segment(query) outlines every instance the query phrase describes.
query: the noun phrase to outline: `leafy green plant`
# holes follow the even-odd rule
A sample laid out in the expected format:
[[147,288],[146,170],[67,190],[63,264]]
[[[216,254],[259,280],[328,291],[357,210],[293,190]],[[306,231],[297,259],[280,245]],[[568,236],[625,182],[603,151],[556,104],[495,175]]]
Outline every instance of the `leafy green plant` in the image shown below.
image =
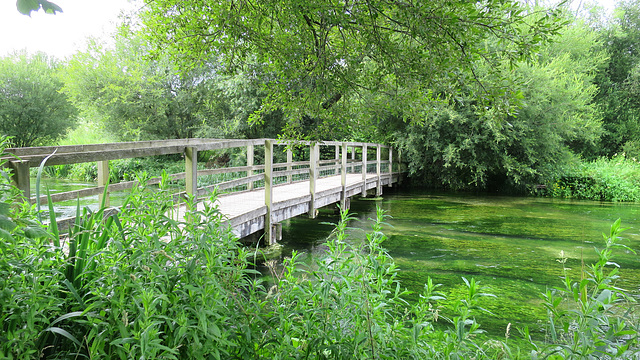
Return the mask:
[[[635,311],[635,299],[624,290],[615,285],[620,276],[619,265],[613,261],[613,250],[618,249],[634,251],[620,242],[619,234],[624,230],[620,228],[620,218],[612,225],[609,234],[603,234],[605,247],[601,249],[595,248],[599,260],[583,269],[580,280],[572,280],[565,274],[563,286],[552,289],[542,294],[543,304],[547,309],[549,316],[547,334],[547,344],[539,346],[532,342],[534,349],[532,353],[534,358],[569,359],[598,359],[619,358],[630,359],[640,355],[640,344],[638,336],[638,315]],[[560,261],[564,264],[562,257]]]

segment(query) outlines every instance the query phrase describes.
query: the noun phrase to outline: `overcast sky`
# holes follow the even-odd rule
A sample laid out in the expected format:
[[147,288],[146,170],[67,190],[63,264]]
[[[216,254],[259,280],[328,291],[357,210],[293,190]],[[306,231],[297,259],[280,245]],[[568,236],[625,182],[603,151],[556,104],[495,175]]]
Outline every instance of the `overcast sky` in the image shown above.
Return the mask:
[[[129,11],[136,6],[127,0],[52,0],[62,8],[63,12],[54,16],[46,14],[41,11],[32,13],[31,17],[20,14],[16,9],[15,0],[0,0],[0,56],[4,56],[13,51],[26,48],[30,52],[42,51],[60,58],[64,58],[71,55],[78,50],[84,49],[85,39],[89,36],[100,37],[113,31],[119,15],[122,11]],[[616,0],[596,0],[608,9],[612,9]],[[575,4],[581,0],[574,0]],[[582,0],[586,2],[594,0]]]
[[42,51],[60,58],[68,56],[80,49],[84,49],[85,39],[90,36],[99,37],[112,32],[121,12],[133,9],[134,5],[127,0],[51,0],[62,8],[64,12],[53,15],[45,14],[42,10],[38,12],[32,12],[31,17],[23,15],[17,11],[15,0],[0,0],[0,57],[13,51],[26,48],[30,52]]

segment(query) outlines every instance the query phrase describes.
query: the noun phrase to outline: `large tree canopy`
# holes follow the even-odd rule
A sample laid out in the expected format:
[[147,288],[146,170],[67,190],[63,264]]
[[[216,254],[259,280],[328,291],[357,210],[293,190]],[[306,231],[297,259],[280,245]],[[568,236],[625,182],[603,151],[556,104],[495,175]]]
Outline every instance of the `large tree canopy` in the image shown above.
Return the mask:
[[563,22],[555,10],[547,10],[534,16],[517,1],[491,0],[478,1],[420,0],[395,1],[379,0],[334,1],[330,0],[263,0],[259,1],[149,0],[142,17],[147,33],[160,51],[173,53],[173,58],[187,65],[214,55],[223,58],[227,70],[246,69],[247,58],[256,59],[268,80],[268,100],[263,103],[263,110],[282,108],[290,119],[300,123],[330,119],[334,123],[341,114],[336,104],[357,100],[363,90],[384,92],[390,101],[398,97],[424,103],[433,100],[431,88],[451,89],[450,94],[455,93],[459,84],[477,82],[479,91],[473,97],[493,99],[504,90],[505,83],[499,81],[483,84],[477,73],[477,62],[515,63],[527,59],[560,28]]

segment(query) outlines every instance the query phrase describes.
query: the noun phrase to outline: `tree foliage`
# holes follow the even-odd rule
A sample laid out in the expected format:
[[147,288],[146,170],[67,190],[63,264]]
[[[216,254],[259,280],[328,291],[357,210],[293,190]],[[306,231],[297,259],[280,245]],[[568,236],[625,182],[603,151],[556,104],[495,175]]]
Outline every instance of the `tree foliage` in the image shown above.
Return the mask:
[[627,150],[635,156],[640,155],[640,95],[640,2],[636,0],[628,0],[619,2],[613,21],[601,28],[603,46],[611,55],[610,60],[607,65],[602,68],[597,78],[597,83],[600,89],[596,99],[603,116],[605,130],[601,143],[600,151],[595,155],[612,155]]
[[[561,27],[562,21],[555,10],[546,10],[535,17],[516,1],[486,0],[477,2],[425,1],[399,1],[369,0],[357,1],[303,0],[285,1],[277,0],[229,2],[158,0],[148,2],[142,18],[146,27],[145,31],[156,45],[159,53],[169,52],[175,60],[190,66],[213,55],[222,57],[226,70],[234,71],[249,58],[256,58],[267,74],[274,74],[269,83],[267,100],[261,106],[262,111],[284,110],[289,120],[292,133],[303,132],[305,122],[312,125],[315,137],[333,132],[339,120],[347,118],[349,106],[365,91],[385,91],[390,99],[412,97],[416,102],[427,103],[432,100],[429,89],[436,85],[454,88],[461,83],[480,81],[476,66],[478,59],[493,63],[505,61],[512,64],[527,59]],[[492,99],[503,92],[503,87],[492,88],[484,83],[475,97]],[[491,37],[509,46],[498,52],[486,46],[486,40]],[[335,107],[339,103],[347,103],[342,107]]]
[[3,135],[13,136],[13,144],[20,147],[46,144],[56,139],[75,123],[76,108],[68,100],[66,95],[60,93],[63,83],[57,76],[59,65],[55,60],[41,53],[30,56],[21,51],[0,59],[0,130]]
[[166,57],[150,58],[147,42],[136,34],[124,29],[115,36],[115,48],[108,48],[95,41],[91,42],[87,50],[76,54],[70,61],[65,76],[65,91],[87,116],[103,122],[106,129],[124,140],[157,139],[199,137],[225,138],[230,137],[243,137],[256,128],[250,126],[247,120],[250,114],[259,108],[263,97],[260,79],[248,71],[227,75],[221,74],[219,61],[214,57],[188,71],[180,71],[177,65]]
[[[597,69],[607,59],[596,39],[596,34],[577,23],[563,32],[556,43],[547,46],[540,52],[538,60],[512,69],[503,64],[502,69],[512,79],[512,83],[521,85],[513,89],[522,99],[517,112],[507,117],[505,121],[497,121],[491,112],[478,112],[475,98],[463,90],[458,98],[432,112],[422,124],[411,125],[406,133],[401,127],[396,130],[396,139],[408,158],[411,172],[428,184],[454,189],[483,188],[504,189],[504,186],[516,187],[543,182],[559,172],[575,159],[575,154],[594,146],[601,133],[600,117],[592,100],[598,90],[592,82]],[[489,71],[484,71],[485,76],[492,76]]]

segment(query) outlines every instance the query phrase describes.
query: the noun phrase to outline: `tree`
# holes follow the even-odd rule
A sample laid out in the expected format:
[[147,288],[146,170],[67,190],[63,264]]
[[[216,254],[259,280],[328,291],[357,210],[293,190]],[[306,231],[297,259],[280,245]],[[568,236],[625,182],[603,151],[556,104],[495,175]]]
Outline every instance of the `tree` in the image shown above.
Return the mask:
[[[234,71],[249,58],[255,57],[268,74],[275,74],[269,83],[267,98],[260,111],[283,109],[290,122],[290,132],[302,131],[305,121],[316,137],[332,132],[340,119],[348,120],[349,104],[357,100],[363,91],[376,91],[384,84],[389,99],[409,96],[416,102],[426,104],[434,100],[429,89],[437,86],[454,89],[461,83],[480,82],[476,67],[478,60],[494,63],[505,61],[513,64],[526,59],[561,28],[563,21],[554,10],[547,10],[535,17],[516,1],[490,0],[478,1],[402,1],[370,0],[357,1],[309,0],[220,1],[195,0],[191,1],[157,0],[148,2],[142,17],[146,33],[156,46],[159,53],[171,53],[173,59],[189,66],[214,56],[221,57],[227,71]],[[487,48],[486,40],[491,37],[509,45],[509,51],[495,52]],[[475,96],[482,99],[495,99],[496,90],[483,83]],[[393,88],[387,90],[387,84],[394,84]]]
[[600,149],[595,155],[605,155],[610,156],[625,150],[631,151],[633,156],[640,156],[640,102],[640,92],[638,72],[640,65],[640,2],[636,0],[626,0],[619,3],[612,22],[600,29],[603,41],[603,47],[611,55],[608,63],[601,68],[596,79],[599,89],[596,101],[602,113],[605,131],[602,138]]
[[[522,188],[527,185],[544,183],[576,160],[576,154],[596,144],[601,133],[601,123],[600,116],[593,101],[597,88],[593,82],[597,70],[608,58],[598,42],[596,33],[577,23],[563,31],[557,42],[544,47],[540,52],[538,61],[525,64],[511,70],[506,64],[501,67],[520,85],[516,90],[521,98],[519,110],[502,121],[495,121],[490,112],[478,112],[475,99],[462,89],[459,96],[448,104],[444,104],[424,120],[422,124],[412,124],[408,128],[396,127],[396,140],[409,162],[410,170],[416,177],[431,185],[457,189],[468,189],[479,188],[501,190],[508,188]],[[382,125],[388,127],[387,132],[393,132],[398,120]],[[482,76],[491,76],[489,71],[484,71]]]
[[106,129],[123,140],[158,139],[200,137],[212,137],[219,138],[248,136],[250,130],[260,130],[249,126],[248,116],[259,108],[262,99],[261,80],[248,71],[225,75],[219,73],[220,63],[214,58],[188,71],[179,72],[176,65],[165,57],[150,58],[147,44],[142,38],[124,30],[115,36],[115,45],[113,49],[105,47],[94,41],[90,43],[88,50],[77,54],[70,60],[64,78],[66,83],[64,90],[90,119],[98,119],[104,123]]
[[63,85],[56,74],[60,66],[55,60],[42,53],[31,55],[21,52],[0,59],[0,130],[2,134],[12,136],[14,145],[22,147],[47,144],[56,139],[74,124],[77,110],[60,91]]
[[65,85],[64,90],[78,107],[89,117],[103,121],[106,129],[123,140],[182,138],[192,137],[197,129],[204,121],[202,114],[207,102],[207,74],[199,69],[187,73],[177,74],[175,68],[164,59],[152,60],[148,58],[145,44],[138,38],[119,33],[115,38],[115,49],[110,49],[95,41],[90,42],[88,49],[84,52],[77,53],[69,62],[68,68],[64,73]]

